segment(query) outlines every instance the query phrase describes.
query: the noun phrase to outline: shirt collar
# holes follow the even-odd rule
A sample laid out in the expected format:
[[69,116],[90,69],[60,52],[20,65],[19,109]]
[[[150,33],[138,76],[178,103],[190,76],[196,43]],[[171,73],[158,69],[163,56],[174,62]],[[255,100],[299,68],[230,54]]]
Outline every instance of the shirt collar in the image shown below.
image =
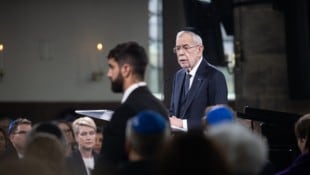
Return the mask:
[[194,77],[198,69],[198,68],[202,61],[203,57],[202,56],[198,62],[189,73],[191,76],[192,77]]
[[146,82],[137,82],[139,83],[135,83],[128,87],[125,91],[123,97],[121,101],[121,103],[124,103],[127,99],[130,94],[136,89],[139,87],[145,86],[147,85]]

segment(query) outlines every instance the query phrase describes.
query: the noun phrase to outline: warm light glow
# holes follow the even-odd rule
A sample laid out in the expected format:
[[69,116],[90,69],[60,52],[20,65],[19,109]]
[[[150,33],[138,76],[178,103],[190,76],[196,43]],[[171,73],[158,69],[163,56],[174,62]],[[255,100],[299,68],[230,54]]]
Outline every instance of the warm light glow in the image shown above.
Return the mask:
[[100,51],[103,49],[103,44],[102,43],[98,43],[97,46],[97,50]]
[[3,44],[0,44],[0,52],[4,50],[4,48]]

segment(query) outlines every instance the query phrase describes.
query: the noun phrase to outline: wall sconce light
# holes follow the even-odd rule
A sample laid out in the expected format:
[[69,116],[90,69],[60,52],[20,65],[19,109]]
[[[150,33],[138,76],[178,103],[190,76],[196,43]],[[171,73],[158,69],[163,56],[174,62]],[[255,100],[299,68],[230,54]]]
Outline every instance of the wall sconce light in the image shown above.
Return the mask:
[[103,44],[102,43],[98,43],[97,45],[97,49],[98,51],[102,51],[103,49]]
[[98,54],[96,56],[96,64],[97,70],[92,72],[91,76],[91,80],[93,81],[97,81],[95,82],[102,80],[102,79],[104,75],[103,69],[101,65],[100,67],[101,64],[100,59],[101,55],[102,57],[101,52],[103,52],[103,44],[101,43],[97,43],[97,48]]
[[3,52],[4,50],[4,46],[1,42],[0,45],[0,80],[2,80],[3,79],[5,74],[4,69],[4,56]]

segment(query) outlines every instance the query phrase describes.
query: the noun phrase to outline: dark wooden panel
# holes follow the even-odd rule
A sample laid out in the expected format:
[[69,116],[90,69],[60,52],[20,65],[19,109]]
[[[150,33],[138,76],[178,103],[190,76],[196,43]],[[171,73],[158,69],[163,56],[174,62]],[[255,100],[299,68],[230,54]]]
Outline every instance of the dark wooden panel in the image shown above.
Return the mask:
[[107,109],[114,110],[119,104],[119,102],[0,102],[0,117],[9,117],[13,119],[20,117],[30,118],[34,122],[47,121],[64,117],[70,117],[70,115],[76,115],[73,110],[80,109]]

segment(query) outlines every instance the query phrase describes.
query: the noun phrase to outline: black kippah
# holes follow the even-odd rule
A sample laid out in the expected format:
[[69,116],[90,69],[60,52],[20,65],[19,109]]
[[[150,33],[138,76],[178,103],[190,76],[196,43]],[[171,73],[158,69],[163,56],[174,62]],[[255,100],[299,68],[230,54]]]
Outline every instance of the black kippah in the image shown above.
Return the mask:
[[202,35],[200,31],[195,28],[190,26],[185,26],[187,27],[184,27],[180,30],[182,31],[186,31],[194,33],[202,38]]

